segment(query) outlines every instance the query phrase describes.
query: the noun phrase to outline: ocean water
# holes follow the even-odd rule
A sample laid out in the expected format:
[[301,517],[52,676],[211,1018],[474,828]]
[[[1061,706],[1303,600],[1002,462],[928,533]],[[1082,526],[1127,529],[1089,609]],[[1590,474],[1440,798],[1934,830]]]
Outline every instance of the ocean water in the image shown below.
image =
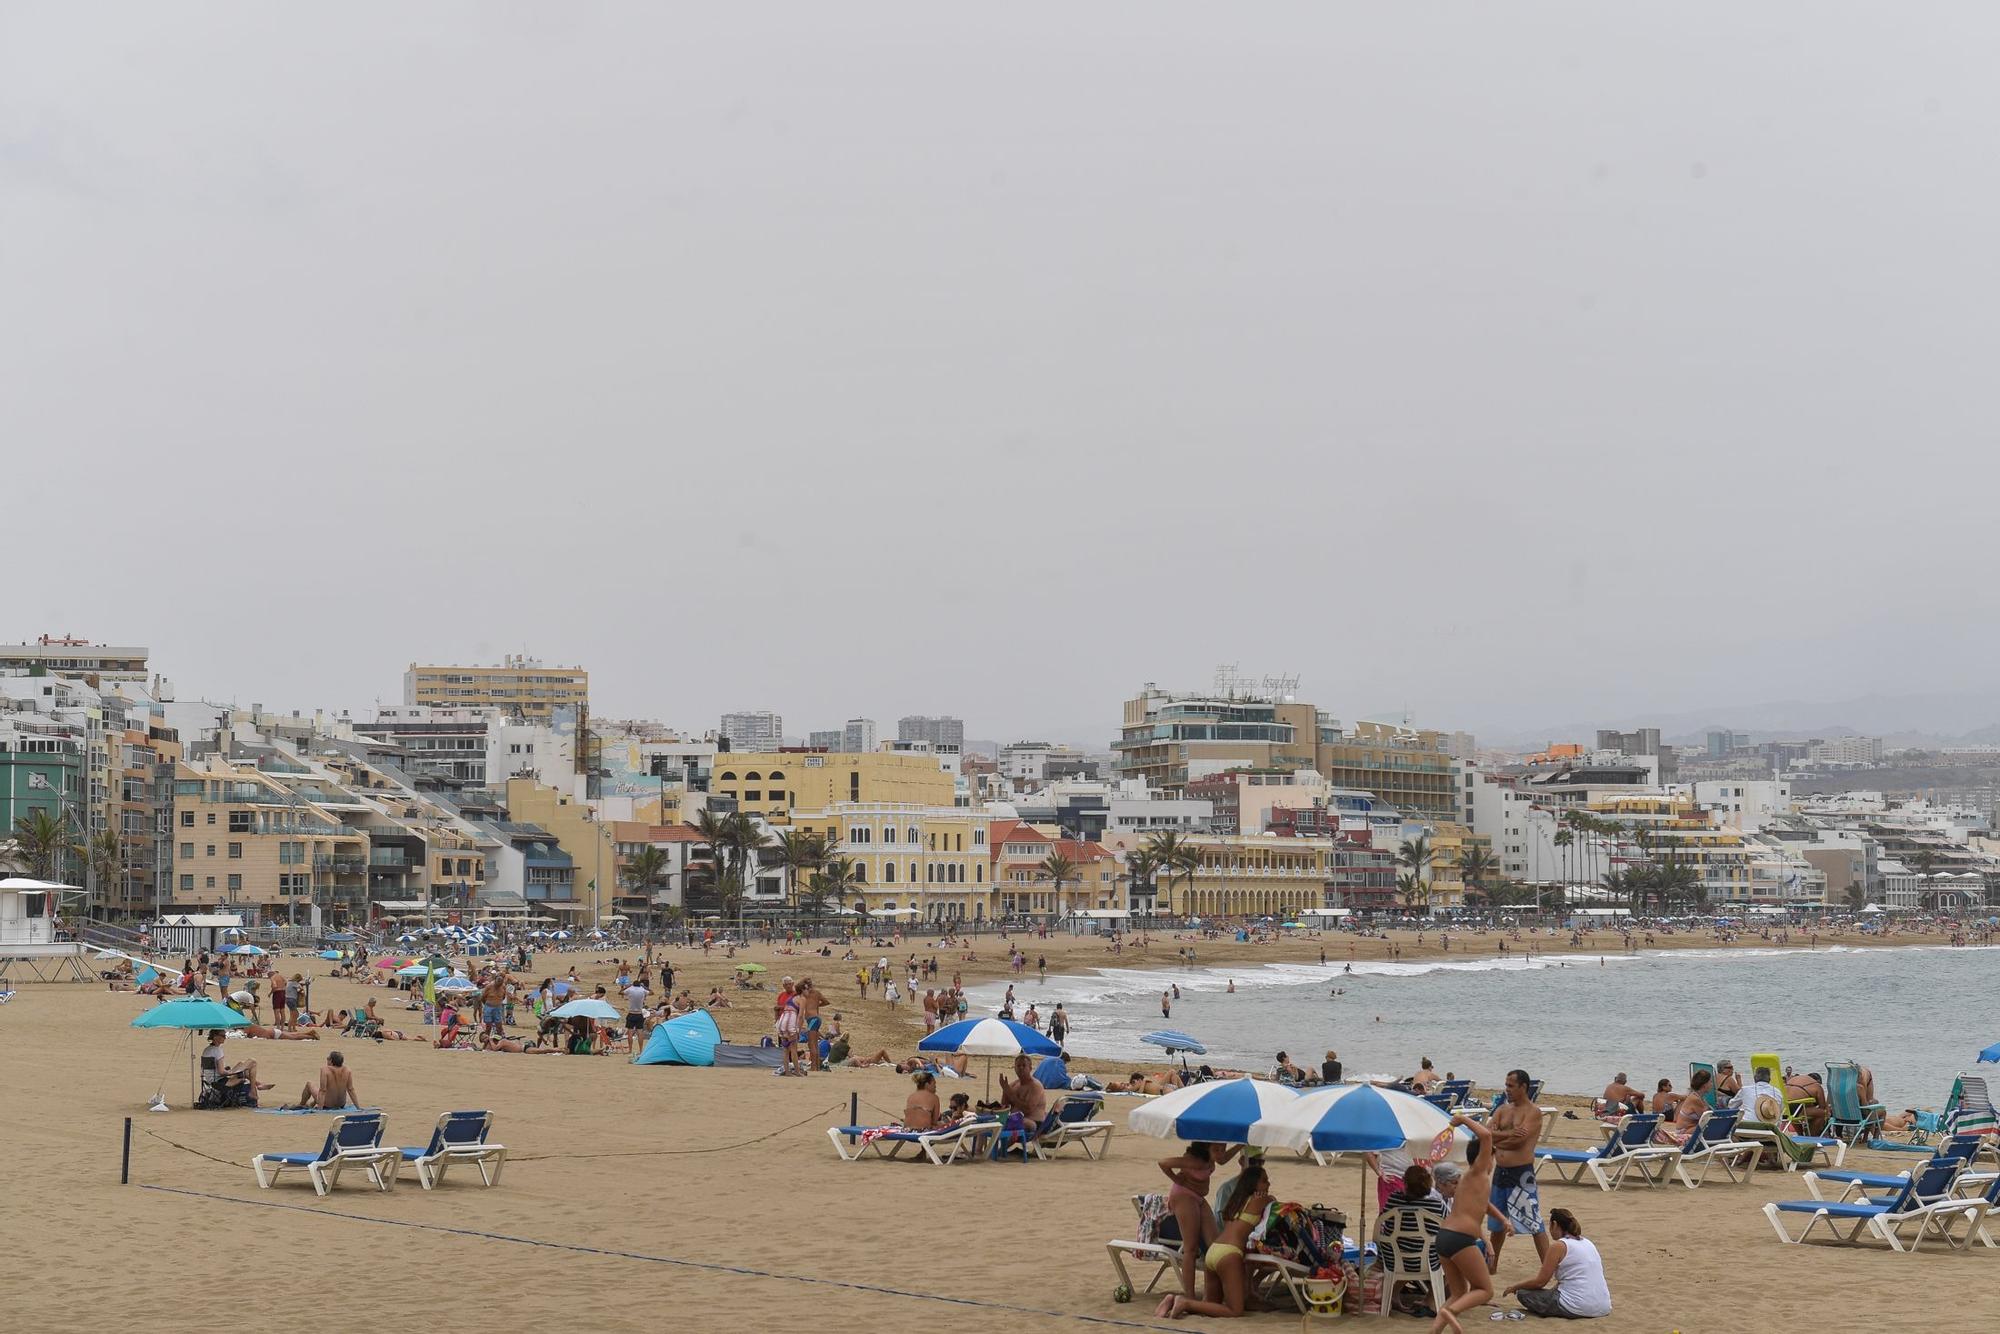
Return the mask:
[[[1649,1093],[1660,1076],[1685,1089],[1690,1061],[1733,1057],[1742,1070],[1751,1051],[1773,1051],[1800,1069],[1848,1058],[1873,1068],[1879,1098],[1891,1106],[1941,1106],[1955,1073],[1973,1070],[1977,1053],[2000,1038],[2000,1008],[1990,1000],[2000,971],[2000,947],[1831,948],[1818,950],[1741,948],[1519,958],[1475,957],[1407,962],[1304,963],[1218,968],[1163,963],[1037,980],[1032,971],[1013,981],[1022,1010],[1032,1000],[1045,1017],[1059,1000],[1073,1019],[1067,1046],[1073,1054],[1158,1069],[1161,1051],[1139,1043],[1140,1034],[1164,1027],[1187,1032],[1208,1046],[1210,1064],[1267,1072],[1282,1049],[1300,1066],[1315,1067],[1329,1048],[1339,1050],[1347,1077],[1407,1075],[1422,1056],[1485,1089],[1498,1087],[1509,1067],[1525,1067],[1552,1092],[1597,1093],[1619,1070]],[[996,1011],[1007,987],[1004,982],[968,989],[975,1014]],[[1177,983],[1182,993],[1169,1020],[1160,1018],[1159,993]]]

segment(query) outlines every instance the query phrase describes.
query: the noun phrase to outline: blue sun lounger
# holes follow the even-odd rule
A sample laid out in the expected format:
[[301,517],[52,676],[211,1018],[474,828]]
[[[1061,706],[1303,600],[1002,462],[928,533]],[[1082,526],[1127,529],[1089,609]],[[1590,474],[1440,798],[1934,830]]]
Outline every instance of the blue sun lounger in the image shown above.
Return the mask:
[[[1628,1166],[1636,1165],[1651,1185],[1658,1181],[1642,1159],[1656,1157],[1643,1151],[1648,1149],[1660,1119],[1657,1114],[1627,1114],[1612,1128],[1603,1146],[1583,1151],[1537,1147],[1533,1155],[1536,1165],[1546,1163],[1554,1169],[1558,1178],[1568,1184],[1580,1184],[1585,1171],[1591,1173],[1603,1190],[1609,1191],[1621,1180]],[[1606,1172],[1606,1164],[1612,1164],[1615,1176]]]
[[[1720,1162],[1729,1181],[1748,1180],[1753,1174],[1762,1146],[1756,1142],[1735,1138],[1735,1131],[1742,1113],[1733,1107],[1703,1112],[1687,1142],[1682,1144],[1672,1164],[1684,1184],[1691,1189],[1697,1188],[1704,1182],[1710,1167]],[[1691,1165],[1699,1168],[1699,1172],[1692,1176],[1688,1170]]]
[[[1841,1203],[1816,1199],[1769,1202],[1762,1209],[1784,1243],[1802,1244],[1814,1229],[1824,1223],[1837,1242],[1856,1243],[1864,1231],[1883,1239],[1896,1251],[1903,1252],[1902,1230],[1914,1222],[1920,1228],[1916,1242],[1921,1243],[1929,1206],[1951,1200],[1954,1181],[1964,1166],[1961,1159],[1936,1157],[1912,1178],[1906,1179],[1893,1195]],[[1781,1218],[1786,1213],[1807,1215],[1806,1225],[1797,1236],[1789,1235]],[[1849,1230],[1841,1233],[1843,1223]]]
[[[1898,1173],[1873,1173],[1848,1169],[1813,1170],[1801,1174],[1807,1190],[1814,1198],[1846,1201],[1871,1191],[1885,1192],[1899,1189],[1920,1168]],[[1954,1137],[1932,1151],[1934,1158],[1954,1158],[1968,1164],[1976,1154],[1979,1144],[1979,1136],[1967,1135]],[[1823,1188],[1827,1183],[1838,1183],[1841,1188],[1834,1196],[1827,1196]]]
[[439,1117],[429,1144],[422,1148],[405,1147],[397,1150],[400,1160],[415,1167],[422,1189],[430,1190],[442,1181],[446,1168],[454,1162],[474,1164],[479,1170],[483,1184],[489,1187],[497,1184],[506,1158],[506,1148],[489,1140],[494,1116],[488,1111],[457,1111],[444,1113]]
[[398,1148],[381,1146],[386,1123],[379,1112],[349,1112],[338,1119],[330,1130],[319,1153],[267,1153],[254,1156],[250,1163],[260,1188],[270,1188],[287,1168],[304,1168],[319,1196],[326,1196],[337,1182],[342,1169],[347,1166],[363,1167],[378,1190],[387,1191],[392,1187],[401,1156]]

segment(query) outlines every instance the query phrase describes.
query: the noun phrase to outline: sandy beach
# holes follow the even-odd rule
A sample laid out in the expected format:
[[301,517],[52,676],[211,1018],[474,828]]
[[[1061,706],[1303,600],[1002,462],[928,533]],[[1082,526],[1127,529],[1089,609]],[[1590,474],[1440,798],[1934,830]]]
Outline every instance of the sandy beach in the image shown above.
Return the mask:
[[[0,1052],[6,1060],[0,1227],[11,1261],[0,1283],[11,1329],[66,1330],[137,1321],[189,1329],[242,1302],[242,1320],[289,1323],[328,1307],[343,1328],[423,1311],[445,1320],[591,1330],[1156,1328],[1149,1304],[1114,1305],[1105,1240],[1132,1234],[1131,1194],[1160,1188],[1169,1142],[1119,1133],[1106,1160],[950,1167],[838,1160],[824,1135],[858,1094],[864,1121],[891,1118],[909,1082],[887,1070],[849,1070],[798,1080],[752,1070],[630,1066],[623,1057],[546,1059],[435,1049],[425,1043],[231,1041],[231,1059],[258,1059],[270,1106],[294,1094],[333,1046],[346,1052],[363,1103],[385,1111],[394,1141],[421,1144],[439,1111],[488,1107],[511,1156],[499,1188],[482,1190],[475,1175],[424,1193],[408,1175],[387,1195],[349,1181],[324,1201],[300,1178],[260,1192],[246,1164],[260,1150],[312,1150],[325,1134],[323,1117],[189,1111],[186,1045],[177,1035],[128,1027],[147,999],[80,985],[25,985],[0,1013]],[[1785,1319],[1779,1304],[1813,1311],[1822,1328],[1982,1328],[2000,1254],[1779,1245],[1758,1209],[1765,1200],[1804,1196],[1796,1176],[1760,1172],[1750,1184],[1617,1192],[1544,1183],[1544,1206],[1568,1205],[1604,1252],[1617,1313],[1597,1325],[1608,1331],[1731,1331]],[[812,959],[861,1052],[879,1045],[907,1055],[920,1028],[908,1012],[854,999],[853,965]],[[1272,1171],[1278,1197],[1355,1209],[1360,1169],[1275,1159]],[[1198,943],[1201,963],[1316,958],[1321,941]],[[316,971],[315,1003],[349,1007],[375,995],[392,1026],[406,1017],[391,990],[324,978],[321,961],[284,959]],[[1055,969],[1110,962],[1097,940],[1023,941]],[[703,991],[736,961],[674,948],[677,983]],[[738,1005],[717,1014],[726,1037],[753,1042],[767,1024],[754,993],[736,993]],[[610,979],[593,954],[541,956],[535,978],[576,965],[587,981]],[[984,939],[961,969],[967,983],[1005,970],[998,943]],[[781,972],[806,972],[807,960],[757,947],[741,954]],[[1598,1137],[1589,1120],[1559,1121],[1551,1139],[1580,1146]],[[1501,1285],[1531,1274],[1530,1247],[1515,1245],[1502,1263]],[[121,1126],[134,1119],[132,1185],[118,1185]],[[1182,943],[1168,938],[1118,961],[1170,960]],[[1862,1151],[1849,1165],[1902,1169],[1909,1163]],[[1414,938],[1355,946],[1417,956]],[[144,1105],[162,1083],[173,1112],[148,1115]],[[1295,1328],[1294,1317],[1260,1315],[1247,1328]],[[1496,1044],[1493,1067],[1534,1059]],[[930,951],[925,940],[864,956]],[[1137,1100],[1110,1100],[1120,1122]]]

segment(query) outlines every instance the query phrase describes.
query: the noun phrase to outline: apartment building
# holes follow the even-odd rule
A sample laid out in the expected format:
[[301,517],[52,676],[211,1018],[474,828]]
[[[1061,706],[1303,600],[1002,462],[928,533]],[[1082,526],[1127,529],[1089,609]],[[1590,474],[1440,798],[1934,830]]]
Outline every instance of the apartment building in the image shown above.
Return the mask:
[[716,755],[710,783],[711,795],[732,801],[736,810],[782,824],[789,822],[794,811],[826,812],[839,804],[892,804],[947,808],[955,804],[955,782],[942,757],[929,753],[878,752],[862,754],[791,751],[731,752]]
[[1286,915],[1311,907],[1326,906],[1330,847],[1325,841],[1271,834],[1197,835],[1188,838],[1200,856],[1200,866],[1191,874],[1161,872],[1157,879],[1160,910],[1177,915],[1245,917]]
[[1188,783],[1203,776],[1233,768],[1312,768],[1319,718],[1312,704],[1250,696],[1230,697],[1169,692],[1149,683],[1138,695],[1124,703],[1120,735],[1113,744],[1116,771],[1121,778],[1136,779],[1173,797],[1185,796]]
[[847,858],[855,867],[855,885],[844,906],[867,912],[897,913],[925,921],[975,921],[989,918],[995,912],[989,853],[990,817],[983,811],[932,802],[865,801],[833,802],[819,809],[798,811],[792,818],[792,826],[819,834],[833,855]]
[[773,753],[784,746],[782,715],[768,710],[728,713],[721,716],[718,736],[727,743],[728,752]]
[[367,898],[367,838],[346,826],[333,812],[298,795],[258,767],[213,756],[198,762],[178,761],[173,768],[170,905],[185,912],[211,906],[245,915],[250,922],[340,925],[364,921]]
[[963,751],[965,738],[963,719],[947,715],[932,716],[922,715],[903,716],[899,721],[897,740],[904,742],[926,742],[936,745],[949,746],[958,751]]
[[99,645],[83,639],[42,635],[35,641],[16,644],[0,644],[0,673],[17,671],[35,675],[53,675],[85,679],[94,684],[117,682],[143,684],[148,682],[148,648]]
[[[1126,910],[1123,861],[1115,852],[1094,841],[1065,837],[1061,830],[1005,819],[995,821],[991,833],[992,878],[998,897],[997,911],[1002,918],[1037,917],[1052,918]],[[1058,887],[1046,868],[1056,856],[1071,864],[1073,876]]]
[[588,673],[580,667],[553,666],[525,656],[507,656],[500,665],[409,665],[404,678],[404,704],[440,707],[497,709],[509,717],[541,722],[551,722],[558,710],[569,709],[578,717],[588,714]]
[[[549,911],[576,914],[576,924],[590,926],[615,913],[619,860],[612,822],[600,819],[590,806],[567,793],[524,777],[507,780],[505,802],[511,823],[533,826],[553,838],[573,869],[568,881],[553,873],[544,880],[548,888],[540,895]],[[525,897],[536,899],[536,881],[529,876]],[[558,898],[556,892],[564,882],[572,886],[572,894]]]

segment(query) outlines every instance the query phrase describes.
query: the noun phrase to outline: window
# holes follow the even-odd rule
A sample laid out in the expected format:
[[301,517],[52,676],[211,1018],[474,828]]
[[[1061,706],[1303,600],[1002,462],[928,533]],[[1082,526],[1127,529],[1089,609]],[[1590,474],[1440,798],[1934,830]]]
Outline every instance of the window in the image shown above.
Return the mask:
[[723,772],[719,777],[719,781],[726,782],[736,782],[737,775],[732,771]]
[[209,825],[214,825],[216,822],[216,814],[212,812],[207,813],[206,822]]
[[921,840],[919,832],[916,827],[910,827],[907,831],[907,841],[913,845],[918,844]]
[[205,877],[205,888],[214,889],[216,882],[214,876],[210,875]]
[[885,863],[883,881],[885,883],[892,884],[896,882],[896,864],[892,862]]
[[783,802],[785,799],[785,794],[783,790],[779,789],[770,789],[767,795],[767,799],[773,802]]
[[185,874],[180,877],[180,889],[184,891],[191,891],[194,887],[194,877],[190,874]]
[[783,780],[785,776],[782,771],[773,771],[769,776],[769,780],[776,781]]
[[761,774],[756,771],[746,772],[744,777],[744,781],[761,781]]
[[232,842],[228,844],[228,858],[241,860],[243,856],[243,844],[240,842]]
[[742,800],[747,801],[758,801],[762,800],[762,795],[760,791],[756,790],[747,790],[742,793]]
[[216,855],[216,845],[208,843],[205,847],[205,856],[212,857]]
[[973,832],[973,841],[976,848],[984,845],[986,841],[986,831],[983,829],[975,829]]
[[857,864],[854,869],[855,883],[862,885],[867,884],[867,869],[865,865]]
[[884,836],[882,841],[886,844],[892,844],[896,842],[897,838],[897,831],[895,826],[891,825],[885,827],[883,832]]
[[241,891],[242,887],[242,878],[240,874],[232,874],[227,877],[227,888],[232,893]]
[[181,843],[179,856],[183,859],[187,859],[192,860],[195,854],[193,843]]
[[195,823],[195,812],[190,810],[180,812],[180,823],[181,827],[193,827]]

